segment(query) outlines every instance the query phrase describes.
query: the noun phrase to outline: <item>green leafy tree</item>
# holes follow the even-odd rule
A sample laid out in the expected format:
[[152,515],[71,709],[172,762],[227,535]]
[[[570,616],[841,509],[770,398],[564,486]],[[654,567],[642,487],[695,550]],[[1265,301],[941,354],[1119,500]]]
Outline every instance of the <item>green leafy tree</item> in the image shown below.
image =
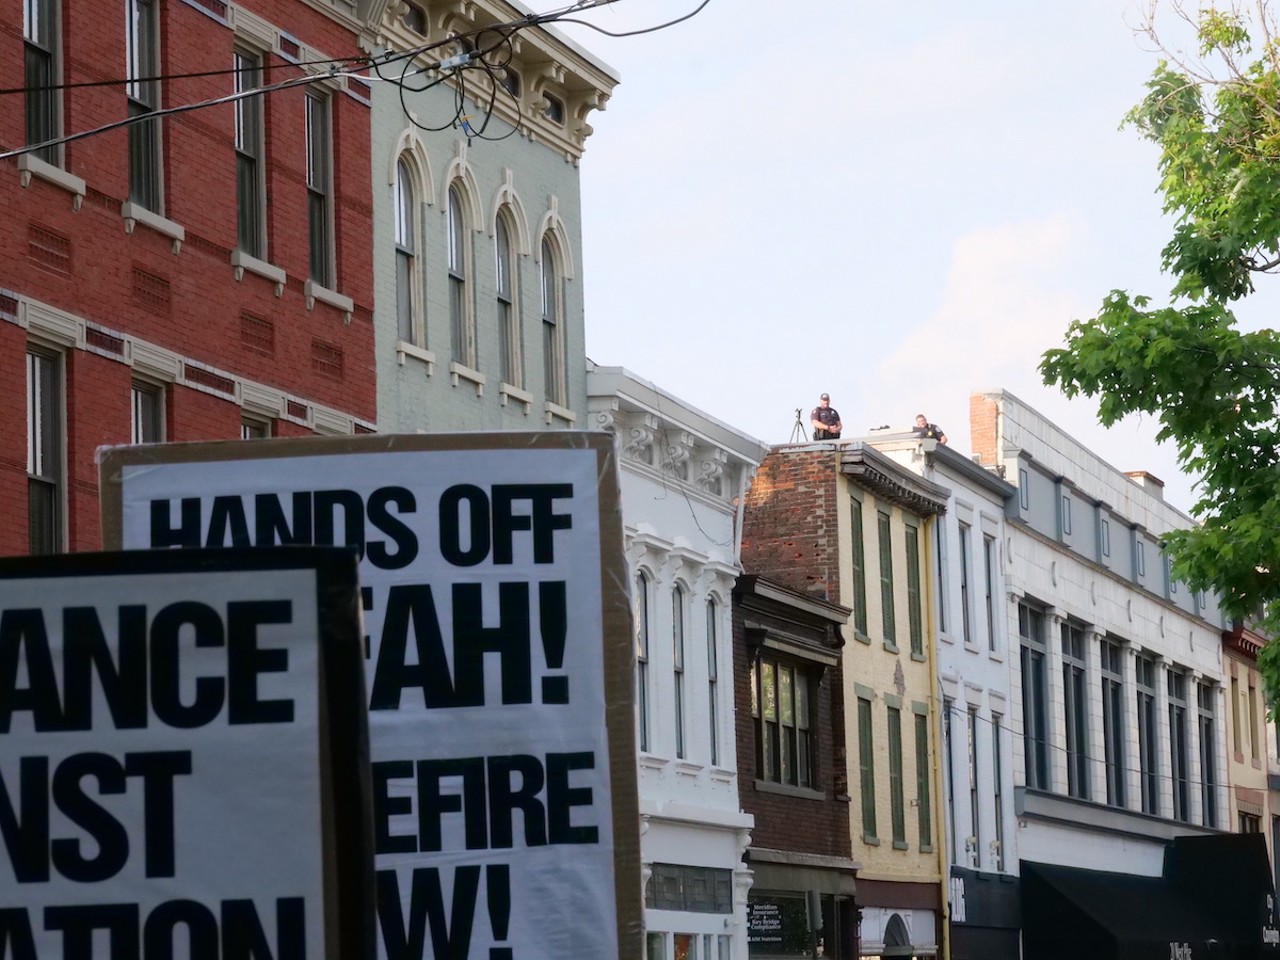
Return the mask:
[[[1129,413],[1145,413],[1159,420],[1159,439],[1175,442],[1181,466],[1197,479],[1194,513],[1200,526],[1165,536],[1175,576],[1195,589],[1216,590],[1232,617],[1249,617],[1263,609],[1272,635],[1280,623],[1280,339],[1273,330],[1242,331],[1230,306],[1253,292],[1255,281],[1280,270],[1280,48],[1269,6],[1261,0],[1246,15],[1239,10],[1202,12],[1195,23],[1200,59],[1161,59],[1147,85],[1147,94],[1125,120],[1159,147],[1160,187],[1166,212],[1174,218],[1174,233],[1162,252],[1162,265],[1173,281],[1169,305],[1154,307],[1150,299],[1113,289],[1094,318],[1071,323],[1064,347],[1046,352],[1040,367],[1045,383],[1099,400],[1099,420],[1108,427]],[[1259,662],[1272,695],[1280,693],[1280,642],[1267,646]]]

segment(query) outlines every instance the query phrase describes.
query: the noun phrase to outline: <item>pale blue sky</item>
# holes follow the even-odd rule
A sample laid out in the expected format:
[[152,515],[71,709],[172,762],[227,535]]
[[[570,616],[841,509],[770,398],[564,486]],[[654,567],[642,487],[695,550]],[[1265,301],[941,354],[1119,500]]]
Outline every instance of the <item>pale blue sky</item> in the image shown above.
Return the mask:
[[[1060,342],[1069,320],[1089,316],[1113,286],[1164,298],[1169,284],[1158,272],[1158,256],[1170,230],[1160,211],[1154,148],[1118,124],[1138,99],[1157,58],[1131,28],[1141,13],[1132,0],[1094,0],[1020,5],[1001,0],[899,3],[713,0],[698,17],[655,34],[618,40],[566,25],[565,31],[617,70],[623,79],[607,109],[594,114],[582,170],[588,356],[602,364],[621,365],[748,434],[774,444],[788,440],[797,406],[806,414],[826,390],[853,436],[879,424],[907,425],[920,409],[945,428],[955,448],[968,452],[967,400],[972,389],[1004,387],[1023,398],[1121,470],[1146,469],[1166,481],[1169,501],[1186,510],[1193,498],[1170,449],[1156,448],[1152,421],[1102,430],[1092,400],[1070,402],[1038,383],[1039,354]],[[697,0],[622,0],[589,16],[609,29],[630,29],[687,13]]]

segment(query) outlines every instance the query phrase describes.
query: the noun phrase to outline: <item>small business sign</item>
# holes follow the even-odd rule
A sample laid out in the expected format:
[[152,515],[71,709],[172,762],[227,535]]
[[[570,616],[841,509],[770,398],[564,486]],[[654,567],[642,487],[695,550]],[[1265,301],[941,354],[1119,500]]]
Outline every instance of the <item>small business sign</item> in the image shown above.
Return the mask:
[[394,960],[559,960],[567,956],[632,960],[643,952],[634,740],[632,637],[613,437],[600,433],[549,432],[293,439],[112,448],[100,457],[105,542],[125,548],[224,547],[294,543],[347,545],[361,555],[375,822],[379,955]]
[[0,956],[14,960],[45,958],[344,958],[371,955],[372,838],[355,556],[348,550],[287,549],[97,554],[0,560]]

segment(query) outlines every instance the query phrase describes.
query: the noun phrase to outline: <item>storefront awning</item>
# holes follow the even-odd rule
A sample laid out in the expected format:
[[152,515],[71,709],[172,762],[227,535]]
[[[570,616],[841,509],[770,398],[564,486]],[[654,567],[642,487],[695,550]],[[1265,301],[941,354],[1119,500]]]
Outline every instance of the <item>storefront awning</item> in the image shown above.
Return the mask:
[[1027,862],[1022,865],[1023,939],[1025,960],[1054,960],[1087,957],[1097,960],[1169,960],[1220,960],[1267,955],[1265,928],[1274,931],[1265,848],[1259,835],[1256,840],[1238,835],[1177,838],[1166,853],[1164,876],[1149,877]]

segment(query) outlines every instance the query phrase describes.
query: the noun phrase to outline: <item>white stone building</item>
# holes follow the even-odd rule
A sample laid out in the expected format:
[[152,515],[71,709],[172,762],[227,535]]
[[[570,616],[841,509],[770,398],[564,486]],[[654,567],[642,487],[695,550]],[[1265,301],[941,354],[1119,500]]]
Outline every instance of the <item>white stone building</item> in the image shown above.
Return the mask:
[[746,904],[751,875],[743,860],[753,819],[741,811],[738,794],[734,718],[731,594],[740,569],[740,515],[742,496],[767,446],[692,407],[622,368],[588,364],[588,427],[613,431],[618,441],[624,527],[637,625],[637,734],[642,867],[644,876],[647,960],[746,960]]
[[[1062,956],[1076,930],[1039,930],[1037,918],[1053,913],[1040,899],[1068,893],[1072,885],[1122,883],[1104,873],[1170,878],[1170,851],[1189,848],[1173,838],[1207,837],[1232,827],[1228,802],[1222,631],[1227,625],[1212,595],[1195,593],[1172,578],[1157,538],[1194,521],[1163,501],[1161,481],[1145,473],[1122,474],[1008,392],[992,391],[971,396],[971,436],[975,459],[998,470],[1017,488],[1006,523],[1003,547],[1008,595],[1004,611],[1012,680],[1006,722],[1011,730],[1025,957]],[[1097,921],[1118,943],[1136,935],[1114,919]],[[1168,942],[1179,941],[1177,912],[1170,909]],[[1163,916],[1157,903],[1149,916]]]

